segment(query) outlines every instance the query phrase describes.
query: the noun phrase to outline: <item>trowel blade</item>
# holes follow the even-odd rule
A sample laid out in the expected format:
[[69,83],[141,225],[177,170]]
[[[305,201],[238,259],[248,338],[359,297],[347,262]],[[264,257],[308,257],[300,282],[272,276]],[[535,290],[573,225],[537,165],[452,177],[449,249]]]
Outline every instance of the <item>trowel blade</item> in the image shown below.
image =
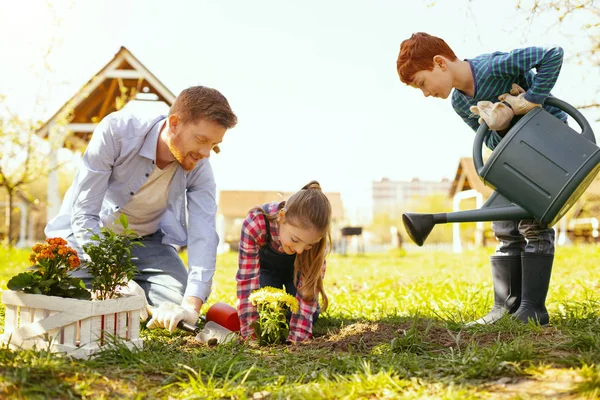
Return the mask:
[[231,341],[238,336],[237,334],[212,321],[208,321],[205,325],[203,329],[196,335],[195,340],[202,343],[212,346],[219,344],[227,343]]

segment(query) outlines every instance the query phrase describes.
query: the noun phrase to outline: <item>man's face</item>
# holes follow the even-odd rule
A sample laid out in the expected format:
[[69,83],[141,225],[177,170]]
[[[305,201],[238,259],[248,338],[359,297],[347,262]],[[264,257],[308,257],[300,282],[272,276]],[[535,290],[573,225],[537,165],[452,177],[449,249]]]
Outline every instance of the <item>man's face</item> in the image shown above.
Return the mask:
[[210,157],[211,150],[217,145],[222,142],[226,128],[211,120],[203,119],[193,122],[183,123],[176,114],[169,116],[169,127],[171,134],[168,146],[174,157],[184,170],[189,171],[194,169],[199,160]]
[[433,96],[433,97],[445,99],[449,96],[453,88],[452,77],[447,68],[445,62],[441,67],[439,63],[434,63],[434,69],[430,71],[428,70],[421,70],[415,74],[411,83],[410,86],[421,90],[425,97]]

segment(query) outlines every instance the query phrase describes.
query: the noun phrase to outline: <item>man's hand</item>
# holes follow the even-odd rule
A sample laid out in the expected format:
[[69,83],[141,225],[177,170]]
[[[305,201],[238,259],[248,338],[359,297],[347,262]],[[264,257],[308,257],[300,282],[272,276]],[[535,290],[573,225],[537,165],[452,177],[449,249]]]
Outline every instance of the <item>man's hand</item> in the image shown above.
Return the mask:
[[194,309],[199,314],[201,309],[203,305],[203,301],[200,298],[192,296],[188,296],[184,297],[181,304],[183,308],[190,309]]
[[166,328],[172,333],[176,328],[179,322],[183,320],[188,323],[196,325],[198,318],[198,312],[192,308],[187,308],[171,302],[164,302],[157,308],[153,308],[152,318],[147,325],[147,329],[162,328]]
[[508,106],[502,103],[492,103],[488,101],[479,101],[476,106],[471,106],[470,111],[476,115],[480,116],[478,121],[480,125],[484,120],[491,130],[500,131],[507,129],[509,126],[510,122],[515,115],[512,109]]
[[509,104],[512,108],[515,115],[523,115],[531,110],[536,107],[541,107],[541,104],[532,103],[525,99],[525,95],[526,91],[517,84],[513,83],[511,88],[510,93],[506,93],[499,96],[498,99],[500,101],[504,101]]

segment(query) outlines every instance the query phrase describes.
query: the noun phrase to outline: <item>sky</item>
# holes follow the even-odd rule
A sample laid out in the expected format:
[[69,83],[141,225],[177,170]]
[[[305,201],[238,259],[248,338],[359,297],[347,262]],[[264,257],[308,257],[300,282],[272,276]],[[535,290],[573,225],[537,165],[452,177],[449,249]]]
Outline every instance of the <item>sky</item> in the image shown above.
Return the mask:
[[[533,45],[561,45],[565,50],[565,63],[553,94],[577,106],[593,101],[600,87],[598,66],[577,63],[574,56],[589,44],[581,20],[571,19],[557,26],[555,14],[545,14],[528,21],[529,12],[516,9],[516,1],[461,0],[443,1],[370,0],[294,1],[197,0],[83,1],[0,0],[0,92],[11,109],[25,117],[49,118],[124,45],[175,94],[189,86],[201,84],[219,89],[228,99],[240,123],[226,134],[221,153],[210,158],[219,190],[271,190],[294,191],[316,178],[325,191],[340,192],[350,220],[359,221],[370,216],[371,183],[384,177],[396,180],[453,178],[461,156],[471,156],[473,133],[453,111],[449,100],[424,98],[421,92],[400,83],[395,68],[400,42],[419,30],[444,38],[462,60],[484,53]],[[588,110],[583,113],[591,122],[598,118],[597,112]],[[532,2],[522,1],[524,10]],[[35,99],[42,99],[41,105],[35,106]],[[49,57],[43,56],[51,46]]]

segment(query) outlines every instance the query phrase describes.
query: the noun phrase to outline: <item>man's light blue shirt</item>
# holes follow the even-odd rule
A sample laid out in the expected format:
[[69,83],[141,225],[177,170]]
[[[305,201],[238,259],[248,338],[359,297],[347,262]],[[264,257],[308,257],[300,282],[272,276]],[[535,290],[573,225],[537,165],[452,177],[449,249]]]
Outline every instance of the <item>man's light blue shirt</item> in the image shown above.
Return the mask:
[[[49,222],[45,230],[46,236],[67,238],[72,233],[80,247],[89,241],[91,234],[87,229],[98,232],[105,217],[121,209],[143,185],[155,167],[157,147],[160,131],[166,119],[164,115],[152,118],[138,116],[127,111],[118,111],[108,115],[99,123],[83,156],[80,168],[64,199],[58,215]],[[194,296],[206,301],[210,293],[215,268],[218,237],[215,227],[216,206],[216,186],[212,169],[208,159],[201,159],[192,171],[187,172],[179,165],[169,187],[168,204],[159,226],[165,235],[162,242],[167,245],[188,246],[188,280],[184,296]],[[186,223],[186,203],[188,219]]]

